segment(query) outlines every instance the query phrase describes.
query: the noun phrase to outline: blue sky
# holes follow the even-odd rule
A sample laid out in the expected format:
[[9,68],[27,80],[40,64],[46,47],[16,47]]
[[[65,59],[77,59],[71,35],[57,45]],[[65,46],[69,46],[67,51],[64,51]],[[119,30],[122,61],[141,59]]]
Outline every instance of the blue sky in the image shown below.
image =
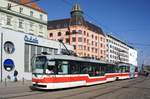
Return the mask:
[[84,17],[89,21],[101,27],[105,33],[106,32],[111,33],[117,37],[127,42],[132,44],[137,49],[139,53],[139,58],[138,56],[139,63],[143,63],[143,61],[148,64],[150,64],[150,36],[150,0],[42,0],[37,3],[48,13],[48,19],[51,20],[66,18],[70,17],[70,13],[72,6],[76,3],[80,4],[81,7],[84,12]]

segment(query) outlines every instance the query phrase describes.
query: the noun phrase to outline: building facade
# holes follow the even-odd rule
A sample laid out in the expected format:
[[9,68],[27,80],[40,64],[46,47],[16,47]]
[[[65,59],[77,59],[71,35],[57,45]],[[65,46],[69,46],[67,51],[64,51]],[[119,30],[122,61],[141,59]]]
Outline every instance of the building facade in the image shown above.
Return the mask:
[[42,10],[36,3],[31,2],[31,0],[0,0],[0,27],[7,28],[13,30],[22,32],[38,36],[47,38],[47,13]]
[[129,49],[128,45],[121,40],[109,34],[108,33],[106,37],[107,45],[107,61],[113,63],[123,62],[124,63],[129,63]]
[[[33,2],[30,0],[0,0],[0,51],[0,80],[3,81],[6,79],[9,80],[13,80],[13,74],[16,69],[18,72],[18,79],[21,80],[24,78],[26,80],[31,80],[32,78],[32,58],[37,54],[41,54],[41,52],[47,52],[51,54],[61,54],[59,53],[66,50],[64,46],[59,42],[52,40],[48,40],[47,37],[47,13],[45,12],[40,8]],[[68,49],[68,50],[73,51],[73,46],[72,46],[65,44]]]
[[[35,55],[40,54],[42,53],[40,52],[47,52],[50,54],[56,54],[60,53],[60,49],[64,49],[65,51],[65,47],[60,43],[56,41],[46,39],[32,35],[15,31],[9,30],[11,29],[0,28],[0,66],[0,70],[1,74],[0,79],[2,79],[4,82],[5,77],[8,81],[9,79],[6,78],[10,77],[11,79],[9,80],[13,80],[13,76],[14,70],[17,70],[18,72],[18,79],[21,80],[24,78],[26,80],[31,80],[32,76],[32,59]],[[66,43],[66,47],[71,51],[73,51],[73,46],[67,45]]]
[[62,19],[50,21],[48,21],[48,31],[49,35],[48,37],[49,39],[58,40],[60,39],[63,40],[64,43],[67,43],[74,46],[75,51],[78,56],[83,57],[89,57],[98,59],[103,60],[107,59],[106,58],[106,42],[105,35],[100,27],[97,26],[85,20],[83,16],[83,12],[78,4],[74,5],[70,14],[71,14],[71,18]]

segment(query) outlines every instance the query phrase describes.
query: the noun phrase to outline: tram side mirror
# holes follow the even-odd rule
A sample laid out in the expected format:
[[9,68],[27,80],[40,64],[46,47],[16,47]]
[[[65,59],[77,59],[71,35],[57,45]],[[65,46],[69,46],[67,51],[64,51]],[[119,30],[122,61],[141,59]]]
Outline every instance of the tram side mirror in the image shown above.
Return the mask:
[[48,65],[51,66],[55,66],[55,61],[48,61]]

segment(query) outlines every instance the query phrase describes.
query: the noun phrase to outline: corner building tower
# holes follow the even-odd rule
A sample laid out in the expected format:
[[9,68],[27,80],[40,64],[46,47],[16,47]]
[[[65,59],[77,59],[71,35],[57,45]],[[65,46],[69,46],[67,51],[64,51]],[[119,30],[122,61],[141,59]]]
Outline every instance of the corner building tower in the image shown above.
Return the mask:
[[83,57],[89,57],[101,60],[105,60],[106,58],[106,43],[105,36],[101,28],[91,23],[86,20],[85,19],[83,15],[84,13],[79,5],[80,4],[75,4],[72,9],[70,13],[71,14],[71,18],[61,19],[48,21],[48,31],[49,35],[48,38],[50,39],[57,40],[62,39],[64,43],[67,43],[74,46],[75,52],[76,52],[78,56]]

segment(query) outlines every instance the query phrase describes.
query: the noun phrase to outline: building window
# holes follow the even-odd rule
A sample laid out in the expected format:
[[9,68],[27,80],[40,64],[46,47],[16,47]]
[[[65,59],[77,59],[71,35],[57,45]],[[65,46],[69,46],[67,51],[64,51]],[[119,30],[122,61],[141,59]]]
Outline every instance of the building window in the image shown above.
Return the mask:
[[30,22],[30,31],[34,31],[33,30],[34,23],[32,22]]
[[75,51],[76,49],[76,45],[73,45],[74,49]]
[[86,38],[84,38],[84,43],[86,43]]
[[103,38],[101,36],[101,41],[103,41]]
[[89,44],[90,43],[88,38],[87,40],[87,44]]
[[58,32],[58,36],[61,36],[61,32]]
[[77,33],[82,34],[82,31],[80,30],[77,31],[79,32]]
[[23,20],[21,19],[19,19],[19,28],[23,29]]
[[66,38],[66,43],[69,43],[70,41],[70,39],[68,38]]
[[78,40],[78,42],[82,42],[82,37],[79,37]]
[[86,50],[86,46],[84,46],[84,50]]
[[94,52],[94,48],[92,48],[92,52]]
[[95,49],[95,53],[99,52],[97,51],[99,50]]
[[40,20],[43,20],[43,16],[44,15],[40,14]]
[[84,31],[84,35],[86,35],[86,31]]
[[100,44],[102,48],[103,46],[102,42],[101,44]]
[[97,40],[97,36],[95,36],[95,40]]
[[88,51],[90,51],[90,47],[88,47]]
[[23,8],[21,7],[20,6],[19,12],[22,13],[23,12]]
[[72,34],[76,34],[77,33],[75,29],[74,31],[73,29]]
[[53,33],[51,33],[50,32],[49,37],[53,37]]
[[87,37],[89,37],[89,33],[87,33]]
[[39,28],[42,32],[43,28],[43,25],[39,25]]
[[39,25],[39,32],[42,33],[43,33],[43,25]]
[[12,24],[11,23],[12,17],[11,16],[7,16],[7,23],[6,24],[11,26]]
[[9,10],[11,10],[11,4],[9,2],[7,8]]
[[103,50],[101,50],[101,54],[103,54]]
[[66,31],[66,35],[69,35],[71,33],[68,31]]
[[24,72],[29,72],[29,64],[30,60],[29,55],[29,45],[25,44],[25,49],[24,56],[25,54],[24,61]]
[[94,37],[92,34],[92,39]]
[[97,42],[95,42],[95,46],[97,47]]
[[92,45],[94,45],[94,41],[92,41]]
[[80,45],[78,46],[81,51],[82,49],[82,45]]
[[30,11],[30,16],[33,17],[33,11]]
[[74,36],[72,39],[72,42],[76,42],[76,38]]

